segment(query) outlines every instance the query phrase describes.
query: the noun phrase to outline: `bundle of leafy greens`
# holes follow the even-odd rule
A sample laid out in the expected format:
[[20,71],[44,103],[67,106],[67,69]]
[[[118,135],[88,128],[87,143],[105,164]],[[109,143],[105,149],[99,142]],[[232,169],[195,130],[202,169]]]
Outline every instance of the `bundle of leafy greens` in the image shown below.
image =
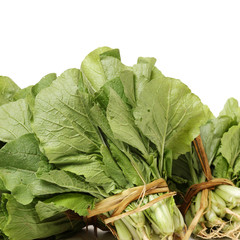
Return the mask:
[[[8,78],[1,76],[0,83],[0,139],[1,143],[0,156],[0,189],[1,195],[0,218],[0,229],[2,237],[8,239],[26,240],[42,238],[74,230],[85,225],[84,221],[69,219],[64,213],[68,210],[72,210],[80,216],[88,216],[89,209],[93,209],[96,203],[113,195],[120,194],[127,189],[148,184],[159,178],[172,179],[172,161],[191,149],[191,142],[199,133],[199,128],[211,115],[210,111],[181,81],[164,76],[155,66],[155,58],[139,58],[137,64],[131,67],[126,66],[121,62],[119,50],[103,47],[91,52],[83,61],[80,69],[69,69],[58,77],[54,74],[47,75],[36,85],[21,89]],[[168,197],[145,210],[115,221],[114,224],[120,240],[172,239],[174,233],[181,234],[184,226],[183,219],[172,197]],[[128,205],[124,211],[126,212],[144,205],[163,194],[157,193],[145,196],[143,192],[139,199]],[[105,212],[105,216],[109,217],[113,212]]]
[[[50,85],[52,81],[56,79],[56,74],[49,74],[42,79],[39,83],[26,89],[20,89],[10,78],[4,77],[0,77],[0,152],[0,239],[15,239],[20,240],[44,238],[55,235],[55,239],[62,236],[62,233],[72,232],[76,231],[85,226],[84,221],[74,220],[70,222],[65,213],[67,209],[63,207],[59,207],[51,203],[44,202],[46,198],[57,193],[67,192],[71,192],[71,188],[66,186],[62,187],[58,185],[42,180],[37,177],[37,171],[41,169],[51,169],[54,167],[49,164],[47,159],[42,153],[39,148],[39,143],[32,130],[31,125],[32,114],[30,110],[30,104],[41,89]],[[80,178],[78,183],[81,184]]]
[[[240,166],[240,108],[236,99],[231,98],[227,102],[217,118],[213,118],[201,127],[201,137],[211,170],[213,178],[222,178],[231,180],[236,186],[224,185],[220,185],[212,190],[209,190],[208,199],[208,205],[193,231],[194,234],[201,237],[210,239],[213,238],[228,237],[232,239],[238,239],[240,230],[240,213],[239,209],[240,203],[240,190],[238,187],[240,184],[240,178],[239,174]],[[192,148],[192,151],[184,155],[181,155],[173,164],[173,174],[185,179],[188,181],[188,186],[195,184],[204,182],[206,179],[205,175],[202,170],[202,167],[196,154],[195,148]],[[202,192],[199,192],[194,198],[189,209],[186,214],[185,219],[188,226],[190,225],[194,217],[200,208]]]

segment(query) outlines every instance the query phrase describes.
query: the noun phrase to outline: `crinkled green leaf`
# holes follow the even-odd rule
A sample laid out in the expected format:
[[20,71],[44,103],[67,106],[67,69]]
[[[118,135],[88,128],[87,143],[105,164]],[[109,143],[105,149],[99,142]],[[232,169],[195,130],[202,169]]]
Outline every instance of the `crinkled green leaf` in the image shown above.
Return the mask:
[[61,187],[63,187],[75,192],[83,192],[91,194],[94,196],[99,196],[99,192],[98,188],[86,182],[84,178],[80,176],[73,174],[73,173],[55,169],[55,170],[48,171],[42,172],[38,172],[37,175],[38,178],[43,180],[57,185]]
[[0,105],[2,105],[13,101],[14,100],[13,98],[16,92],[20,90],[20,88],[8,77],[4,76],[0,76]]
[[98,91],[103,86],[106,81],[106,77],[102,66],[100,58],[100,54],[101,54],[110,50],[112,49],[108,47],[102,47],[93,51],[89,54],[86,57],[82,62],[81,66],[81,70],[83,73],[84,78],[88,79],[87,80],[88,87],[92,89],[94,91]]
[[138,149],[144,154],[147,154],[147,151],[142,140],[134,121],[134,119],[131,111],[128,106],[124,103],[117,93],[113,90],[111,90],[110,93],[109,103],[107,109],[107,118],[112,131],[115,137],[119,140],[129,144],[130,145]]
[[61,206],[72,210],[81,216],[85,216],[88,215],[88,208],[92,209],[94,207],[95,203],[95,198],[89,195],[77,193],[68,193],[66,194],[62,194],[49,199],[44,202],[47,203],[53,203],[57,206]]
[[59,193],[69,191],[54,184],[51,184],[42,180],[37,179],[36,173],[41,165],[47,164],[47,160],[39,150],[38,143],[33,134],[27,134],[23,136],[6,144],[0,151],[0,176],[7,190],[11,191],[12,195],[22,204],[28,204],[32,202],[34,196],[39,196],[49,194]]
[[33,127],[36,134],[40,140],[41,146],[50,161],[60,157],[77,154],[83,152],[90,153],[98,151],[101,142],[96,128],[92,123],[90,117],[90,110],[92,106],[92,102],[88,94],[78,90],[78,83],[81,76],[80,71],[76,69],[70,69],[66,71],[52,83],[50,87],[43,89],[37,96],[35,102],[34,120]]
[[25,134],[30,133],[32,132],[30,124],[31,113],[30,113],[27,102],[23,99],[20,99],[20,100],[13,102],[8,103],[1,106],[0,107],[0,140],[4,142],[8,142],[17,138]]
[[208,108],[202,104],[199,98],[191,92],[187,86],[178,80],[169,78],[162,77],[160,78],[155,78],[146,84],[139,98],[137,107],[134,112],[134,117],[135,115],[137,125],[146,136],[156,145],[161,157],[163,157],[165,149],[168,149],[172,151],[173,157],[175,159],[180,155],[190,150],[191,142],[199,133],[199,127],[206,122],[210,115]]
[[69,221],[68,217],[64,215],[56,219],[50,220],[40,221],[39,217],[35,209],[35,204],[22,205],[15,200],[11,195],[7,195],[8,202],[6,206],[8,214],[8,219],[3,231],[11,240],[29,240],[49,237],[72,229],[78,222],[73,220]]
[[96,185],[97,186],[101,186],[106,190],[104,191],[109,192],[115,189],[115,182],[105,174],[104,169],[104,164],[103,164],[100,156],[92,154],[92,155],[81,154],[81,155],[63,157],[52,161],[57,167],[63,170],[68,171],[81,176],[84,176],[86,182],[88,182]]

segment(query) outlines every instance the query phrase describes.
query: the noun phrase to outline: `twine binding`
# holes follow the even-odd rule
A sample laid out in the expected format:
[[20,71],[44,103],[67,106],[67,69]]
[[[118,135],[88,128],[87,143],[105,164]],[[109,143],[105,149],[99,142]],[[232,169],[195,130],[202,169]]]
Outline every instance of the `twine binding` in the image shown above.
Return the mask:
[[[98,216],[101,221],[102,221],[115,237],[119,240],[119,237],[116,231],[112,226],[114,222],[119,219],[123,218],[134,213],[143,211],[147,209],[156,203],[162,200],[176,195],[176,192],[169,192],[168,186],[166,182],[162,177],[148,184],[140,186],[127,189],[120,193],[107,198],[101,201],[95,205],[94,209],[88,209],[88,214],[86,217],[82,217],[70,210],[65,212],[69,219],[74,220],[81,220],[85,221],[86,225],[87,226],[92,224],[96,232],[96,227],[98,227],[97,222],[95,217]],[[140,204],[136,209],[123,213],[122,213],[130,203],[143,197],[155,193],[165,193],[142,206]],[[102,214],[110,211],[113,211],[112,215],[109,218]],[[101,229],[106,230],[107,229]]]
[[[117,220],[125,217],[134,213],[139,212],[145,210],[150,207],[157,202],[170,197],[176,195],[176,192],[170,192],[166,182],[162,177],[148,184],[140,186],[127,189],[120,193],[107,198],[101,201],[95,205],[94,209],[89,209],[88,211],[89,213],[87,217],[91,217],[111,211],[113,212],[110,218],[104,219],[104,223],[107,224],[112,223]],[[157,198],[142,206],[139,206],[134,210],[122,213],[131,202],[137,200],[141,197],[143,192],[145,196],[156,193],[165,193]]]
[[[202,192],[200,207],[193,219],[183,239],[184,240],[188,240],[199,221],[202,216],[209,205],[208,202],[209,190],[213,190],[216,186],[224,184],[226,185],[230,185],[234,186],[234,185],[230,180],[221,178],[217,178],[213,179],[207,156],[201,139],[201,138],[200,134],[193,142],[196,151],[204,173],[206,177],[207,181],[197,184],[192,185],[188,190],[185,196],[184,201],[184,202],[180,208],[180,209],[184,217],[186,213],[191,204],[192,198],[197,195],[201,190]],[[210,238],[209,237],[206,232],[206,238]],[[198,235],[198,236],[203,237],[202,235]],[[219,236],[221,235],[216,235]]]

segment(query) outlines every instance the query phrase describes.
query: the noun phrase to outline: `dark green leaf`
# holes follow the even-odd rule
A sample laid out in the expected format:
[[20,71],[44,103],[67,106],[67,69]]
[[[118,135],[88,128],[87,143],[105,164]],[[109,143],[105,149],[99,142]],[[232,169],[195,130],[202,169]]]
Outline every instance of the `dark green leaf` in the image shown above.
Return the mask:
[[22,204],[28,204],[32,202],[34,196],[38,196],[63,192],[70,191],[56,185],[48,183],[44,181],[37,179],[36,174],[39,167],[43,165],[47,165],[47,161],[39,149],[38,143],[33,134],[27,134],[5,145],[0,151],[0,176],[7,190],[11,191],[12,195]]
[[226,160],[222,155],[218,155],[214,160],[213,163],[214,168],[213,171],[213,176],[217,178],[228,178],[229,166],[228,162]]
[[8,199],[6,207],[8,214],[8,219],[7,223],[4,228],[4,232],[9,238],[13,240],[29,240],[49,237],[72,229],[79,222],[73,221],[69,221],[68,216],[63,215],[59,218],[53,220],[47,221],[40,221],[39,217],[35,209],[35,204],[23,205],[19,203],[10,195],[6,195],[7,200]]

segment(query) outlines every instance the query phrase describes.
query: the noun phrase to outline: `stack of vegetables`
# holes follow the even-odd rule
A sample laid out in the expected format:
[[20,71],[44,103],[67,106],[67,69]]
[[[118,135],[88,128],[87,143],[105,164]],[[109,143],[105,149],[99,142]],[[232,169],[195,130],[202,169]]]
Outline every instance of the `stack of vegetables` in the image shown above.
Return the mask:
[[[179,80],[164,76],[155,66],[156,59],[140,57],[135,65],[131,67],[125,65],[121,62],[119,50],[106,47],[93,50],[82,62],[80,69],[68,69],[57,78],[56,74],[48,74],[35,85],[21,90],[10,78],[0,76],[0,191],[1,195],[0,216],[0,239],[25,240],[38,239],[53,236],[53,239],[60,239],[86,226],[86,219],[96,215],[98,224],[104,224],[121,240],[138,240],[171,239],[175,236],[183,237],[184,221],[173,197],[176,193],[169,190],[179,189],[183,192],[192,184],[206,181],[198,158],[192,145],[192,141],[201,133],[202,138],[214,177],[228,178],[238,185],[238,170],[239,148],[236,137],[240,131],[237,124],[240,118],[240,111],[232,99],[226,106],[220,117],[214,118],[207,106],[203,105],[198,97],[192,93],[188,87]],[[202,231],[203,225],[216,231],[215,225],[221,220],[221,231],[235,231],[238,224],[238,188],[226,185],[217,187],[211,194],[212,206],[200,221],[194,232]],[[185,218],[188,225],[199,207],[200,192],[193,200]],[[232,195],[220,202],[226,192]],[[215,222],[209,220],[217,210]],[[229,213],[237,212],[233,220]],[[223,210],[222,204],[227,205]]]
[[206,154],[207,163],[203,164],[209,168],[211,179],[207,179],[209,174],[204,171],[200,163],[196,146],[193,145],[192,150],[188,153],[180,156],[179,159],[175,160],[173,166],[173,174],[188,181],[188,188],[194,184],[202,185],[206,181],[209,183],[214,182],[218,182],[215,187],[209,188],[208,192],[199,191],[193,199],[188,209],[184,207],[185,220],[189,228],[189,235],[192,230],[194,234],[202,238],[209,239],[227,237],[233,239],[239,239],[240,233],[240,190],[238,187],[240,183],[239,173],[240,169],[240,108],[236,99],[229,99],[217,118],[213,118],[201,127],[201,135],[204,151]]

